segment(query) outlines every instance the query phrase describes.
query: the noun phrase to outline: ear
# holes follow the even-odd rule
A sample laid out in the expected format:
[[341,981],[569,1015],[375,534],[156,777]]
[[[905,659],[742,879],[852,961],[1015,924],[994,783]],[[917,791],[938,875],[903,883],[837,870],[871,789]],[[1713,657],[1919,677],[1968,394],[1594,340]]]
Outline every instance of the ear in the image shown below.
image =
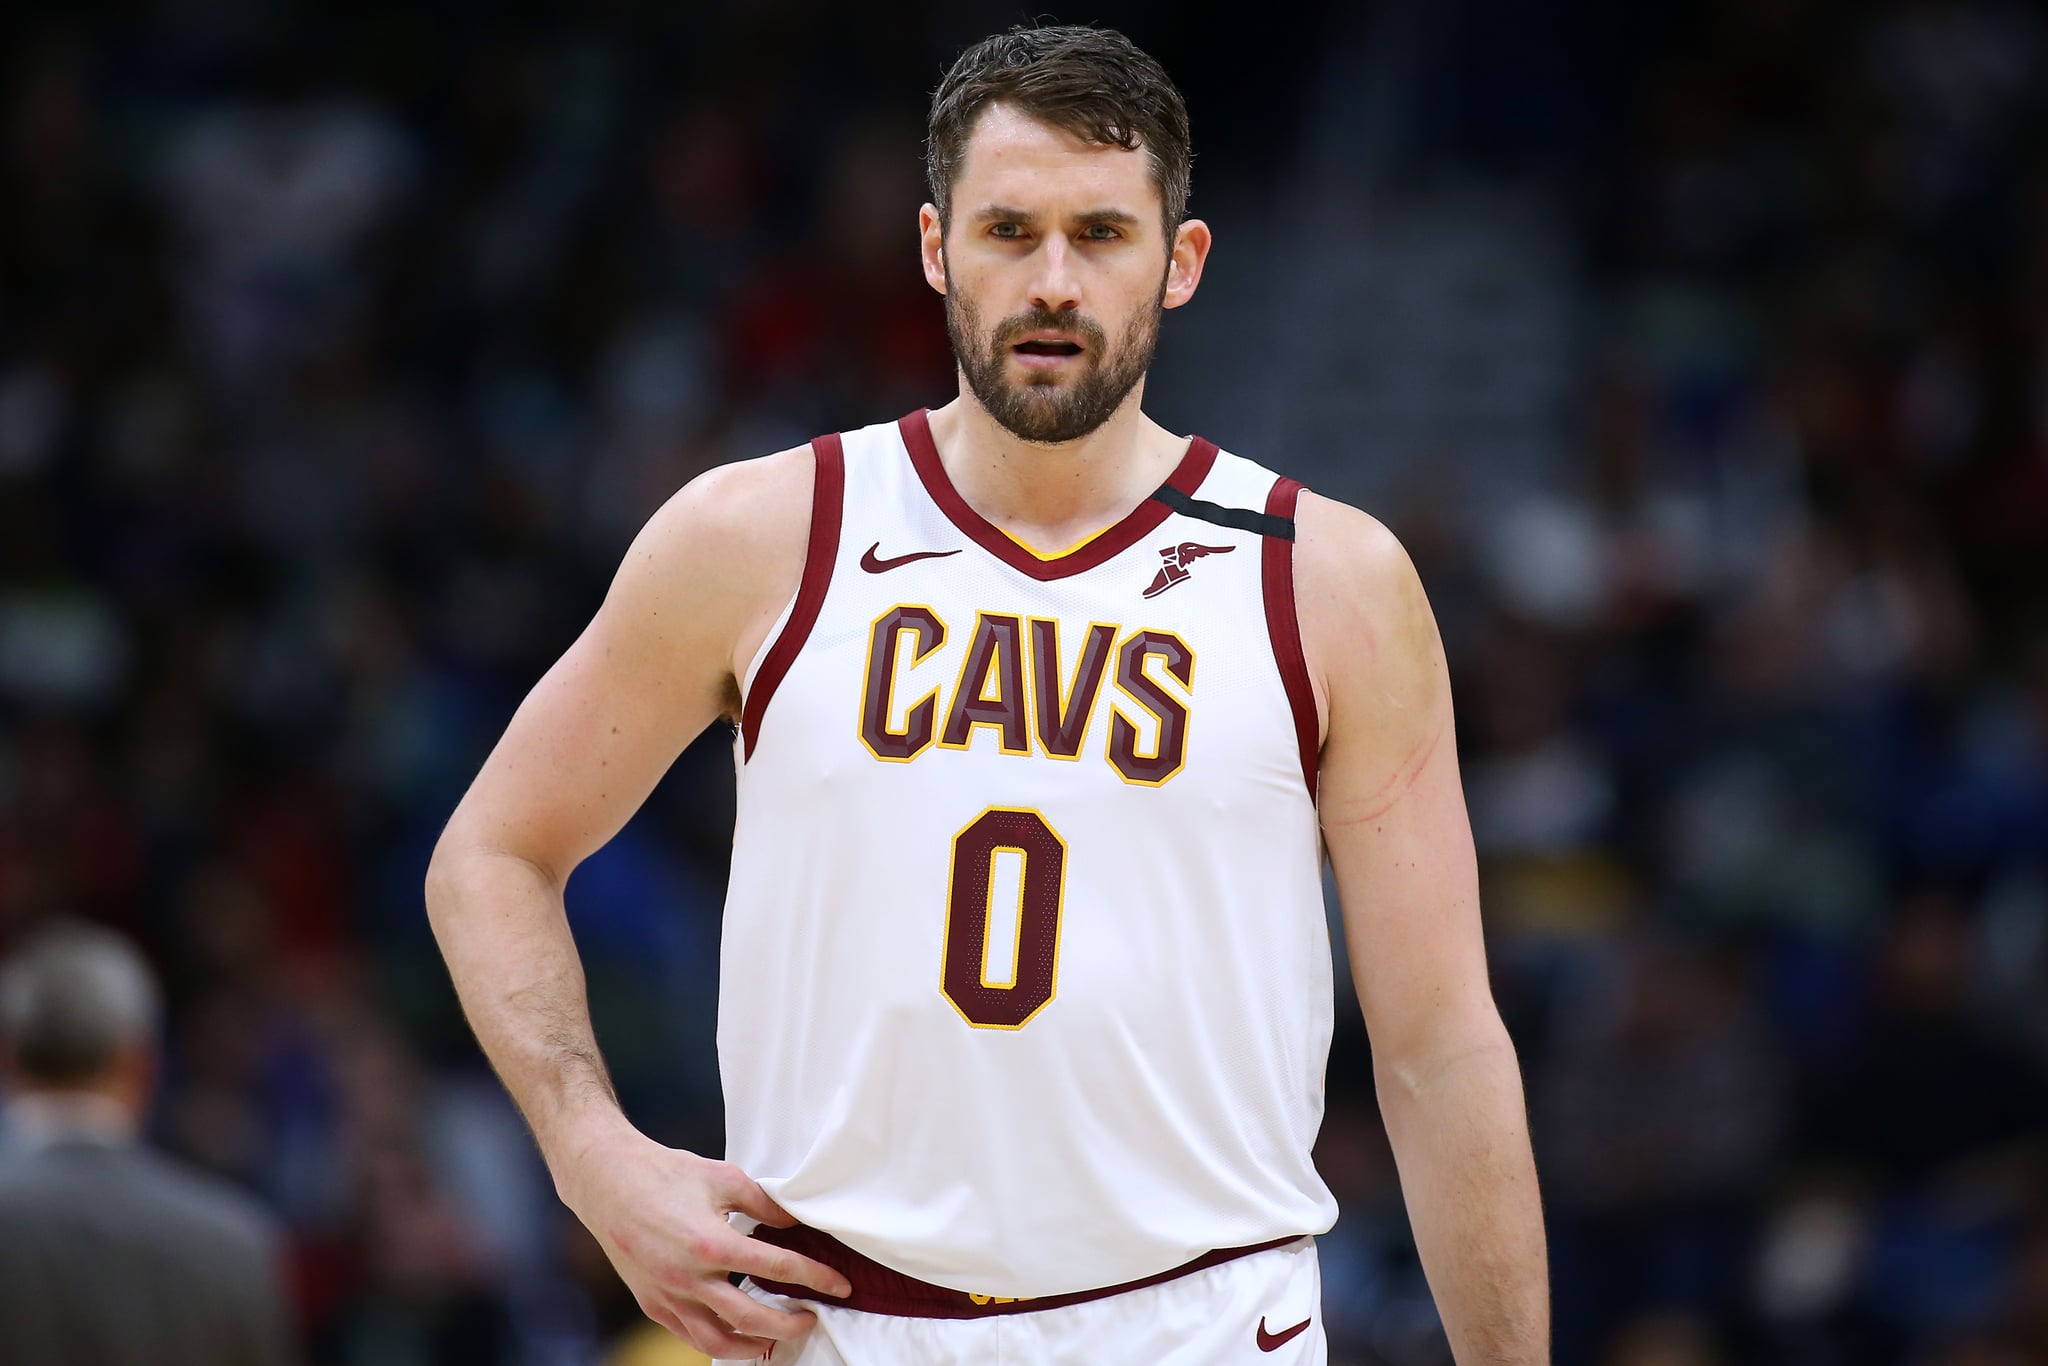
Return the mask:
[[135,1040],[121,1044],[116,1048],[110,1075],[122,1101],[139,1117],[147,1116],[158,1077],[158,1058],[155,1046],[147,1041]]
[[939,212],[933,204],[925,203],[919,211],[920,244],[924,277],[931,288],[942,295],[947,294],[943,230]]
[[1179,225],[1174,236],[1162,305],[1167,308],[1178,307],[1192,298],[1198,286],[1212,242],[1210,230],[1203,221],[1191,219]]

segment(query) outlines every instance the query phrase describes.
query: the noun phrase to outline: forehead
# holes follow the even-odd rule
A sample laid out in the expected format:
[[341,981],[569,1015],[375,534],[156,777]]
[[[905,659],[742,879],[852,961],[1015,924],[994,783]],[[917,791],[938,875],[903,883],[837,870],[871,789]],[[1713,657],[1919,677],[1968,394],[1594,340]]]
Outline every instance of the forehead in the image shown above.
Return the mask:
[[1150,159],[1142,144],[1133,149],[1094,143],[998,102],[984,110],[971,131],[952,194],[954,212],[974,212],[981,204],[998,203],[1049,209],[1121,209],[1140,216],[1156,216],[1163,205],[1150,171]]

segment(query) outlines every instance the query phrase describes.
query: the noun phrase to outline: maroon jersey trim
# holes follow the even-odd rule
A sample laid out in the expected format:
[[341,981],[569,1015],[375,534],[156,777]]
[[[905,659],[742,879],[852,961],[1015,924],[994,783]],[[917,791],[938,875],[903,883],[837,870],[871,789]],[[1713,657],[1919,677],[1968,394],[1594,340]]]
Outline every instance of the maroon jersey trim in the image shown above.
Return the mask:
[[[1093,569],[1152,533],[1173,511],[1149,496],[1124,518],[1067,553],[1046,559],[1037,557],[975,511],[955,489],[945,471],[929,429],[927,410],[917,409],[901,418],[898,425],[913,465],[928,494],[949,520],[975,543],[1019,572],[1040,581],[1056,580]],[[1192,437],[1186,453],[1166,483],[1186,494],[1195,493],[1215,462],[1218,447],[1201,437]]]
[[[1302,647],[1296,605],[1293,566],[1294,540],[1269,535],[1263,539],[1262,579],[1265,609],[1270,639],[1296,728],[1302,773],[1312,802],[1318,787],[1319,727],[1315,701]],[[1295,480],[1280,476],[1270,490],[1265,509],[1268,516],[1293,519],[1297,500],[1304,486]]]
[[743,761],[751,758],[767,706],[816,622],[831,579],[840,536],[844,487],[843,447],[839,434],[828,434],[811,441],[815,462],[814,489],[806,556],[796,600],[789,617],[761,665],[745,698],[742,716]]
[[1071,1306],[1161,1284],[1235,1259],[1295,1243],[1307,1235],[1289,1235],[1253,1245],[1215,1250],[1159,1274],[1102,1288],[1028,1299],[980,1297],[919,1280],[876,1262],[822,1231],[800,1224],[790,1228],[758,1227],[752,1235],[760,1241],[793,1251],[841,1271],[853,1288],[846,1298],[829,1297],[802,1286],[753,1276],[752,1283],[769,1292],[869,1313],[907,1317],[958,1319],[1026,1313]]

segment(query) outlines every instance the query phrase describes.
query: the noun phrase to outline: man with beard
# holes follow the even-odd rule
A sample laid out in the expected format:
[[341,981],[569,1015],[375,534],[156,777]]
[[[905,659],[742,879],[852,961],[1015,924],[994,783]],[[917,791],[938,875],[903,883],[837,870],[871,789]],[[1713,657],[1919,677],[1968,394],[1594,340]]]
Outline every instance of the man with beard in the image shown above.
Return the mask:
[[[1162,313],[1196,293],[1211,233],[1184,215],[1189,163],[1186,111],[1160,67],[1115,32],[1022,28],[967,50],[934,94],[921,233],[925,277],[944,297],[961,383],[953,403],[703,475],[651,519],[590,628],[532,692],[443,835],[427,884],[431,919],[476,1033],[535,1129],[558,1185],[650,1316],[715,1357],[806,1363],[1323,1360],[1315,1243],[1337,1212],[1311,1161],[1333,1016],[1319,870],[1324,843],[1335,866],[1382,1099],[1423,1259],[1459,1360],[1525,1364],[1546,1360],[1545,1253],[1515,1057],[1490,997],[1442,651],[1413,567],[1379,524],[1206,441],[1169,434],[1139,407]],[[724,930],[719,1038],[729,1140],[723,1162],[654,1144],[622,1117],[594,1043],[561,890],[572,868],[619,829],[686,743],[719,716],[736,725],[738,813]]]

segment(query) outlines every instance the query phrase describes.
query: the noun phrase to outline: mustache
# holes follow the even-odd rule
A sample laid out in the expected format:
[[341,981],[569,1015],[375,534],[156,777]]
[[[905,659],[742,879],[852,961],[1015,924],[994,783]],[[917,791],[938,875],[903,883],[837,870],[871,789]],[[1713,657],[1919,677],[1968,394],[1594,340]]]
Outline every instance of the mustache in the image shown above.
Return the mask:
[[1012,316],[1002,321],[994,330],[993,343],[998,348],[1007,347],[1026,334],[1043,330],[1059,331],[1079,337],[1088,349],[1099,355],[1106,340],[1103,330],[1093,319],[1074,310],[1054,310],[1039,308]]

